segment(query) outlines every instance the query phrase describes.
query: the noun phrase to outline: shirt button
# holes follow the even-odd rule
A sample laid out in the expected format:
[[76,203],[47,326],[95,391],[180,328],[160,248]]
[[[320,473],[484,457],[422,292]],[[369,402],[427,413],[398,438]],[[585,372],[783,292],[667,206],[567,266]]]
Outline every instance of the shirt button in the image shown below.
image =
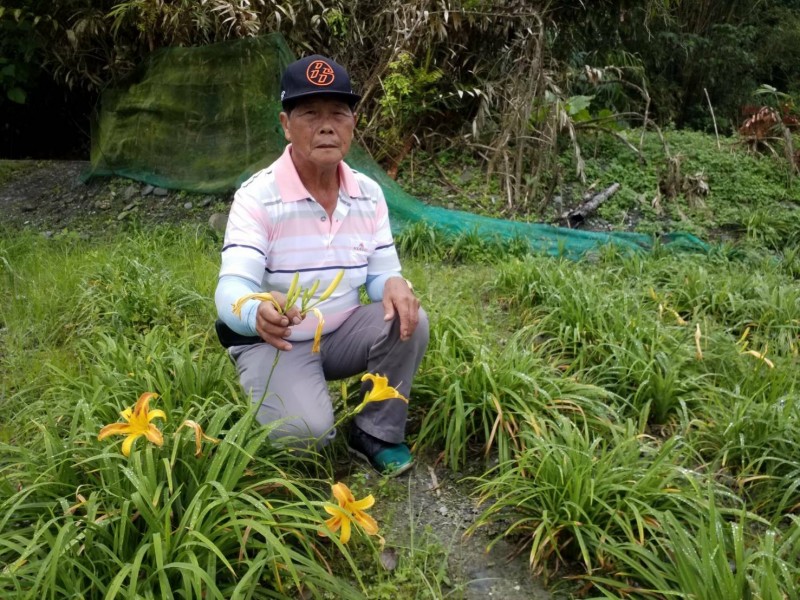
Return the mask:
[[324,220],[325,222],[327,218],[326,216],[322,216],[320,220],[324,222]]

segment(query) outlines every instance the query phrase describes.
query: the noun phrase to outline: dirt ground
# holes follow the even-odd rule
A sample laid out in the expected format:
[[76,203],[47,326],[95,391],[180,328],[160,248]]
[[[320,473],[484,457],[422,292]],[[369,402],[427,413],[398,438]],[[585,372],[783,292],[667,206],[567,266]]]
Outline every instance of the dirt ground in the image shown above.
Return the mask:
[[135,181],[119,178],[95,178],[86,183],[81,182],[81,175],[89,169],[89,162],[69,161],[16,162],[2,161],[0,165],[0,203],[3,224],[12,229],[26,228],[38,231],[48,237],[64,231],[72,231],[89,236],[95,231],[111,232],[134,220],[143,224],[152,223],[208,222],[214,213],[226,213],[231,199],[230,195],[202,195],[157,188]]
[[[515,547],[501,539],[487,551],[489,544],[511,523],[497,524],[489,530],[478,529],[473,535],[466,537],[465,532],[483,510],[470,492],[473,485],[464,479],[464,473],[455,473],[448,469],[437,465],[433,456],[418,456],[416,465],[409,474],[389,483],[396,499],[389,505],[376,506],[375,513],[379,520],[385,516],[392,525],[385,535],[388,543],[399,546],[419,546],[427,540],[434,540],[446,551],[449,579],[454,585],[448,597],[469,600],[499,599],[518,600],[548,600],[552,597],[532,575],[528,565],[526,552],[519,553]],[[364,475],[373,480],[378,479],[377,475],[364,471]],[[426,536],[428,530],[433,537]]]
[[[200,195],[156,188],[139,182],[118,178],[97,178],[83,184],[80,176],[90,167],[88,162],[0,162],[0,208],[6,232],[22,229],[34,230],[47,238],[71,231],[87,240],[100,231],[106,234],[120,230],[133,220],[143,225],[153,223],[192,223],[223,226],[232,195]],[[470,538],[463,535],[481,511],[469,491],[470,485],[461,482],[463,476],[439,466],[429,457],[421,457],[410,474],[390,483],[392,501],[377,509],[376,516],[392,524],[391,531],[384,532],[388,545],[398,547],[435,543],[445,550],[452,590],[448,597],[481,600],[490,598],[544,600],[551,597],[530,573],[525,552],[517,555],[506,541],[498,542],[489,553],[485,548],[499,531],[487,532],[480,530]],[[368,471],[356,471],[354,476],[365,478],[365,484],[371,486],[378,483],[376,474]]]

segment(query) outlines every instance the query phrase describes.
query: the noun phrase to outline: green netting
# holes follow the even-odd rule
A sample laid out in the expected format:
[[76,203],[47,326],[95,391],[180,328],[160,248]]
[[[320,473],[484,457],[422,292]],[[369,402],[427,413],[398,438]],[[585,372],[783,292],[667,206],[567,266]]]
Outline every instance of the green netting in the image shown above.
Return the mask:
[[101,96],[100,111],[92,132],[91,170],[86,176],[119,175],[169,188],[211,193],[233,190],[242,179],[243,173],[251,174],[269,165],[283,150],[285,142],[277,116],[280,111],[279,88],[281,71],[295,59],[280,35],[268,35],[194,48],[166,48],[153,53],[120,87],[105,90]]
[[[231,191],[253,173],[274,161],[286,146],[278,118],[280,76],[287,64],[295,59],[281,36],[275,34],[195,48],[168,48],[154,53],[123,85],[102,93],[100,112],[92,133],[91,169],[86,178],[99,175],[118,175],[168,188],[210,193]],[[655,238],[646,234],[592,232],[491,218],[464,212],[429,206],[404,192],[361,148],[353,147],[347,161],[355,168],[373,177],[382,185],[395,229],[422,221],[449,235],[475,231],[485,238],[523,238],[535,249],[553,255],[579,256],[590,249],[609,243],[635,251],[652,247]],[[707,250],[707,245],[693,235],[676,233],[661,237],[661,242],[680,249]]]

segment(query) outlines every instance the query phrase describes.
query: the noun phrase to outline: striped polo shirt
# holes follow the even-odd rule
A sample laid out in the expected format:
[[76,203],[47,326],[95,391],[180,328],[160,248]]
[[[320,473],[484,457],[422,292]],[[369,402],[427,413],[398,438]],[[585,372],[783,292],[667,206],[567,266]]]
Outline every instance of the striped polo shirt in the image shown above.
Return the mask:
[[[387,206],[380,186],[372,179],[351,169],[343,162],[338,165],[340,186],[337,205],[331,217],[310,195],[302,183],[291,158],[290,144],[278,160],[243,183],[236,193],[229,215],[222,252],[220,276],[231,275],[245,278],[258,284],[263,291],[287,291],[294,274],[300,272],[299,283],[305,290],[319,279],[318,297],[342,268],[346,272],[343,279],[331,297],[318,306],[325,319],[324,334],[335,330],[360,303],[359,289],[369,277],[400,273],[400,265],[392,237]],[[316,317],[310,312],[301,324],[292,327],[291,341],[312,339],[317,323]]]

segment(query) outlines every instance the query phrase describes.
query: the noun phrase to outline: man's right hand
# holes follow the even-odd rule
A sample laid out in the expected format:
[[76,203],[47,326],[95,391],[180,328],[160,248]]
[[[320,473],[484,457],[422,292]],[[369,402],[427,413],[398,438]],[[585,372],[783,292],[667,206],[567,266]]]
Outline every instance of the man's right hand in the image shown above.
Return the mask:
[[[259,336],[267,343],[280,350],[286,351],[291,350],[292,346],[285,338],[291,334],[290,325],[298,325],[302,320],[299,309],[295,306],[291,307],[285,314],[281,313],[271,301],[262,301],[257,309],[256,330]],[[286,296],[279,292],[271,291],[270,293],[281,306],[285,308]]]

